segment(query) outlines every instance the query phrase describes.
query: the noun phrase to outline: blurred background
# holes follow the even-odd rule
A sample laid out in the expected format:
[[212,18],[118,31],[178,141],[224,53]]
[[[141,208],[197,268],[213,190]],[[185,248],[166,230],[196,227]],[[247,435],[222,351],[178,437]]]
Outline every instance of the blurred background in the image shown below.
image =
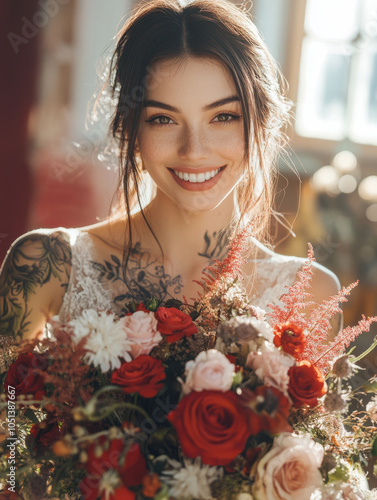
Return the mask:
[[[283,214],[295,233],[295,238],[281,225],[274,226],[274,241],[278,253],[306,256],[308,240],[313,244],[317,261],[334,271],[345,286],[359,278],[360,283],[345,306],[345,324],[355,324],[363,313],[369,316],[377,313],[377,0],[255,0],[246,5],[289,84],[289,96],[295,103],[296,121],[290,132],[291,143],[285,160],[281,161],[278,192],[275,209]],[[114,37],[137,0],[2,0],[0,4],[1,42],[0,46],[1,68],[0,91],[2,102],[0,145],[0,263],[13,240],[28,230],[43,227],[74,227],[90,224],[107,215],[116,184],[116,172],[107,161],[98,161],[95,148],[107,135],[102,116],[96,117],[88,129],[84,125],[88,110],[98,89],[103,61],[114,48]],[[358,349],[369,344],[377,330],[359,338]],[[374,354],[365,373],[377,370]]]

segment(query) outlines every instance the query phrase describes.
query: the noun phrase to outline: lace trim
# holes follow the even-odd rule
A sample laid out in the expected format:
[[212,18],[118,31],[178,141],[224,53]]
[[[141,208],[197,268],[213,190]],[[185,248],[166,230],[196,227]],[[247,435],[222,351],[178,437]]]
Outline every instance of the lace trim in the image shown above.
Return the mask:
[[[59,314],[60,321],[66,322],[79,316],[85,309],[92,308],[99,310],[114,310],[113,303],[113,295],[111,289],[105,289],[98,276],[98,272],[92,265],[95,249],[92,239],[88,233],[75,228],[69,230],[72,255],[72,263],[70,279]],[[292,285],[296,278],[297,273],[306,260],[301,258],[274,254],[268,259],[257,259],[258,264],[255,280],[255,288],[258,292],[251,298],[254,305],[266,310],[269,303],[282,306],[280,299],[281,295],[287,292],[287,288]]]
[[270,303],[276,305],[283,306],[283,303],[279,300],[282,295],[287,292],[288,288],[295,282],[298,272],[305,261],[305,259],[294,257],[277,255],[273,255],[271,258],[258,260],[258,264],[255,282],[255,288],[259,292],[250,298],[253,304],[265,310],[270,309],[266,306]]
[[94,244],[89,234],[78,229],[69,229],[72,255],[72,263],[70,280],[63,301],[59,314],[60,321],[66,322],[77,317],[86,309],[92,308],[98,310],[105,310],[112,309],[112,297],[111,290],[106,290],[103,286],[98,277],[98,271],[93,267],[92,263],[95,252]]

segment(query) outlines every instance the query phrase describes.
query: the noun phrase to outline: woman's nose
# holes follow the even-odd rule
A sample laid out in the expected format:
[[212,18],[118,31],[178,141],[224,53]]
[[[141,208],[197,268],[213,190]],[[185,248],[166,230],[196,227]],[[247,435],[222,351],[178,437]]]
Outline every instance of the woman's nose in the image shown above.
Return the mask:
[[208,158],[210,153],[210,149],[209,140],[205,133],[202,129],[196,129],[187,127],[183,132],[181,138],[180,137],[179,153],[182,158],[192,161],[197,161],[203,159]]

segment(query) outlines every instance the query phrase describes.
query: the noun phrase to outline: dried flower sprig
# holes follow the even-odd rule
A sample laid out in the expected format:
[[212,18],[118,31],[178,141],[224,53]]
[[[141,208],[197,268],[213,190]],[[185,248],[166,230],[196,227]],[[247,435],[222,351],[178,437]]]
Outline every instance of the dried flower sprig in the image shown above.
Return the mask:
[[[318,304],[308,300],[312,295],[307,291],[310,287],[313,274],[314,253],[311,244],[308,244],[308,258],[306,262],[298,273],[298,279],[280,299],[285,305],[284,309],[278,305],[268,304],[272,310],[271,317],[271,325],[275,326],[288,321],[306,330],[307,334],[305,348],[298,359],[305,359],[313,363],[325,373],[330,370],[331,362],[337,357],[344,352],[345,348],[361,334],[369,331],[372,323],[377,322],[377,317],[363,317],[356,326],[349,326],[341,330],[331,343],[326,344],[329,333],[332,328],[329,320],[337,313],[342,314],[339,304],[347,301],[347,297],[358,282],[352,283],[347,287],[343,287],[337,294]],[[302,311],[310,307],[311,309],[309,315]]]
[[227,247],[229,250],[226,258],[222,261],[214,259],[212,265],[206,267],[202,274],[201,280],[192,280],[201,286],[203,292],[197,292],[199,297],[190,299],[194,301],[203,321],[197,323],[210,328],[216,328],[222,312],[222,319],[229,319],[232,314],[232,310],[239,313],[248,310],[248,299],[244,289],[240,282],[243,278],[241,270],[246,261],[242,254],[247,250],[247,241],[255,234],[259,219],[255,218],[240,231],[229,243]]

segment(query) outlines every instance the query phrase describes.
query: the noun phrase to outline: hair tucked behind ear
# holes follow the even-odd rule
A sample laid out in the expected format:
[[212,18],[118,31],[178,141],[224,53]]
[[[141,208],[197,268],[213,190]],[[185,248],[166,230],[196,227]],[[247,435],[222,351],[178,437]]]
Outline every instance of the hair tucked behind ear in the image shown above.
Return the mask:
[[[214,58],[224,65],[233,79],[241,102],[244,128],[246,173],[243,181],[236,186],[236,195],[240,214],[234,225],[235,232],[244,227],[250,219],[258,216],[260,220],[258,239],[265,241],[272,207],[276,170],[277,155],[286,142],[283,127],[289,119],[290,102],[285,98],[283,90],[285,82],[275,62],[268,51],[255,26],[247,14],[227,0],[195,0],[183,6],[178,0],[145,0],[137,5],[118,34],[117,45],[110,64],[109,83],[116,106],[111,125],[111,132],[119,147],[120,178],[119,183],[119,210],[126,214],[129,222],[131,211],[140,205],[141,214],[158,243],[141,207],[139,187],[141,179],[141,166],[135,151],[135,143],[143,104],[146,94],[148,77],[157,63],[171,59],[184,58],[188,56]],[[132,227],[128,222],[128,235],[124,249],[125,268],[132,246]]]

